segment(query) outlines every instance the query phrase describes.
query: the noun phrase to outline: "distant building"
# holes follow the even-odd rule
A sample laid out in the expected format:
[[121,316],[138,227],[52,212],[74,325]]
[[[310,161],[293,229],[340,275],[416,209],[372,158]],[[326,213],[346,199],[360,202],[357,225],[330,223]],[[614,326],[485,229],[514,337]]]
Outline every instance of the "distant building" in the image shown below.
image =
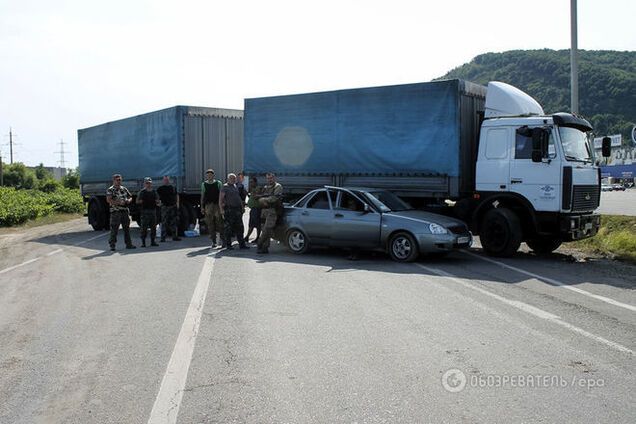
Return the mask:
[[[61,181],[63,177],[67,174],[67,168],[55,167],[46,167],[45,165],[44,169],[51,174],[55,180]],[[27,168],[36,171],[34,170],[38,167],[29,167]]]

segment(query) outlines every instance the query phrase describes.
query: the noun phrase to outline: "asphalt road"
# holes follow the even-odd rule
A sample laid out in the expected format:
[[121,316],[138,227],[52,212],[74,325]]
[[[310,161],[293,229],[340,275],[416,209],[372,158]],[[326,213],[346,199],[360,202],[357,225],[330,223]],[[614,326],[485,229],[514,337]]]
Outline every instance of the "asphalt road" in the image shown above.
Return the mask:
[[255,249],[228,253],[210,250],[204,238],[194,238],[146,249],[106,252],[106,234],[93,232],[80,220],[0,235],[0,423],[55,423],[370,422],[636,422],[634,351],[636,347],[636,267],[603,260],[576,261],[561,253],[543,259],[523,251],[510,259],[492,261],[476,249],[435,261],[424,259],[414,264],[395,264],[383,255],[367,255],[357,262],[346,261],[343,251],[319,251],[298,257],[275,245],[270,256],[256,256]]
[[602,192],[600,205],[598,212],[602,214],[636,216],[636,187],[625,191]]

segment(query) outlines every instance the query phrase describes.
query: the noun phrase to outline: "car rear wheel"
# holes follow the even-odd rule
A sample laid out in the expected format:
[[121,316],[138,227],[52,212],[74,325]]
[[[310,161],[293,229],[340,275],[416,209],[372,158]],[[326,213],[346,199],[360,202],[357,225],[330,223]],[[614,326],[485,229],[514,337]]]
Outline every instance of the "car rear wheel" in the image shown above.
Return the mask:
[[286,242],[288,249],[292,252],[296,254],[301,254],[306,252],[309,248],[309,243],[305,234],[301,230],[297,229],[292,229],[287,232],[286,238]]
[[392,236],[389,242],[389,254],[394,261],[401,262],[413,262],[419,255],[419,249],[414,237],[407,233],[403,232],[399,232]]
[[507,257],[511,256],[518,250],[523,236],[519,218],[511,210],[504,208],[496,208],[490,210],[485,214],[480,231],[480,237],[481,243],[484,249],[489,255],[503,257]]

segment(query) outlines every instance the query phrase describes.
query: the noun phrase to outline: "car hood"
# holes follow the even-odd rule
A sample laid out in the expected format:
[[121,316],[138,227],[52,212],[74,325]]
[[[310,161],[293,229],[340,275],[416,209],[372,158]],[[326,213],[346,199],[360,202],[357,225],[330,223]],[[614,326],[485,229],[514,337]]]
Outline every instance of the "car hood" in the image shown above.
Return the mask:
[[434,223],[445,226],[456,225],[465,225],[465,223],[457,219],[434,213],[417,210],[409,210],[405,211],[400,211],[384,213],[384,215],[392,216],[396,217],[400,217],[428,223]]

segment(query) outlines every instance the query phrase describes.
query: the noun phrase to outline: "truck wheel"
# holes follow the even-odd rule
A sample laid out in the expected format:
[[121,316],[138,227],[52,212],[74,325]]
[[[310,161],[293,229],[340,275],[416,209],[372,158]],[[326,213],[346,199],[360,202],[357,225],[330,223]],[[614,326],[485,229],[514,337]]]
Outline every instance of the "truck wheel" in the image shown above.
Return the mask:
[[511,210],[504,208],[495,208],[487,212],[483,219],[480,231],[480,237],[481,243],[484,249],[489,255],[503,257],[508,257],[513,255],[519,248],[522,238],[522,229],[518,218]]
[[399,232],[392,236],[389,242],[389,253],[392,259],[397,262],[411,262],[417,259],[419,255],[419,248],[416,241],[413,236],[405,232]]
[[298,229],[292,229],[287,232],[285,239],[286,243],[289,250],[293,253],[297,254],[301,254],[307,252],[309,248],[309,242],[304,232]]
[[541,255],[548,254],[552,252],[558,248],[562,243],[562,239],[558,238],[546,236],[540,236],[531,240],[527,240],[526,243],[535,254]]
[[107,214],[104,206],[101,200],[96,197],[92,197],[89,202],[88,209],[88,219],[89,223],[95,231],[100,231],[106,229],[106,220]]

